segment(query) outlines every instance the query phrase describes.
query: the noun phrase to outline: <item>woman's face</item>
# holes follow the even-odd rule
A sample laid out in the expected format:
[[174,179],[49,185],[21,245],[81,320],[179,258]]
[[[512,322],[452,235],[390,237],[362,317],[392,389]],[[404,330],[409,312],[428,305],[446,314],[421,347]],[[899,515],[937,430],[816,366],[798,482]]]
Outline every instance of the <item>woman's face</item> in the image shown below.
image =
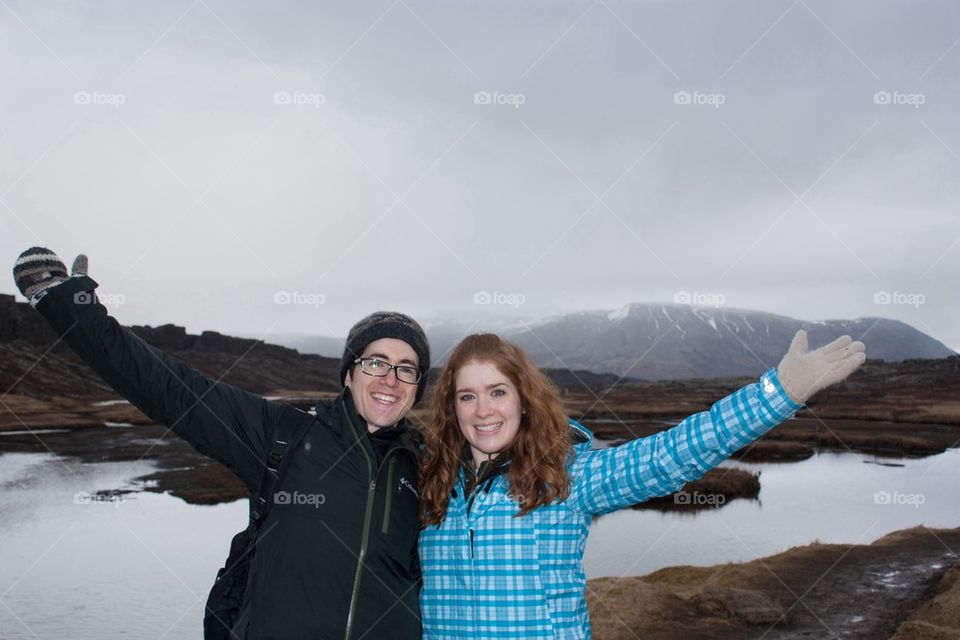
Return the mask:
[[521,398],[515,385],[490,362],[471,361],[460,368],[455,377],[455,407],[460,430],[470,446],[476,466],[507,448],[513,441],[519,429],[522,412]]

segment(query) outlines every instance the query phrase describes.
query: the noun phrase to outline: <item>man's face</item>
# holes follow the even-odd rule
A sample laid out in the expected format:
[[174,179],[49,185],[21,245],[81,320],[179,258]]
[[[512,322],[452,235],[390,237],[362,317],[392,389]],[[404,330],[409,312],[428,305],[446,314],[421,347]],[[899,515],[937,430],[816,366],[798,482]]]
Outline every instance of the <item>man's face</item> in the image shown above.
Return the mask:
[[[354,364],[348,372],[344,383],[350,388],[358,414],[366,421],[371,432],[383,427],[389,427],[394,425],[407,414],[414,402],[418,385],[401,382],[396,378],[396,370],[391,370],[385,377],[378,377],[364,373],[359,364]],[[377,358],[393,365],[406,365],[419,368],[417,355],[411,346],[402,340],[390,338],[383,338],[370,343],[364,350],[360,357],[365,358]]]

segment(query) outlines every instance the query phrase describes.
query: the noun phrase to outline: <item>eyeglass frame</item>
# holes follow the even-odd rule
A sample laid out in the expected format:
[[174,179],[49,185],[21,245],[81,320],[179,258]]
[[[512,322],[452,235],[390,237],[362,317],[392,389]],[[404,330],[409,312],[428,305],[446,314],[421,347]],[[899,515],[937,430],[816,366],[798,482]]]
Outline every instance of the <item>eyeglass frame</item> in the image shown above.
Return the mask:
[[[423,372],[417,367],[406,364],[394,365],[381,358],[372,356],[366,357],[358,357],[353,361],[353,365],[360,364],[362,373],[375,377],[387,377],[393,370],[396,380],[405,384],[417,385],[423,379]],[[385,374],[379,375],[367,371],[363,364],[364,360],[369,361],[377,361],[382,363],[388,367]],[[415,381],[411,382],[404,380],[400,378],[397,370],[401,368],[415,369],[417,377]]]

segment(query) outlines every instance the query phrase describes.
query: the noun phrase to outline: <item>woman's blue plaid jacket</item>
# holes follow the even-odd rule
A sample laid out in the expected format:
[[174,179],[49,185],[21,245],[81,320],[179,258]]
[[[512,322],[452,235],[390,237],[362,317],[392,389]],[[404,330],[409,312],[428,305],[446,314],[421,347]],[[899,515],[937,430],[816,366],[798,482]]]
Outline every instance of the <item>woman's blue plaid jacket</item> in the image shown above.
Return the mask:
[[802,407],[788,397],[772,369],[755,382],[714,403],[710,410],[690,416],[672,429],[610,449],[592,450],[590,431],[571,420],[576,436],[575,455],[569,467],[571,487],[569,499],[536,509],[525,517],[513,517],[518,508],[510,493],[506,475],[497,476],[490,485],[478,490],[468,510],[462,470],[444,521],[421,531],[419,549],[424,582],[420,599],[425,639],[491,639],[495,638],[556,639],[591,638],[585,595],[586,579],[582,563],[591,517],[671,493],[702,475]]

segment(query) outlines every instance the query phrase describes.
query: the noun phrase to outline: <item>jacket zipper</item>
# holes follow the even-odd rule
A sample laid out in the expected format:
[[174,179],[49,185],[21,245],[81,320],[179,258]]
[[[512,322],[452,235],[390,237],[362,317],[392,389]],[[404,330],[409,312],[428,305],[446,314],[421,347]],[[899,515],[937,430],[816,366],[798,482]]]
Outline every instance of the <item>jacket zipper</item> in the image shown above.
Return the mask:
[[369,538],[369,528],[372,514],[376,485],[376,479],[373,475],[372,462],[357,433],[352,418],[348,415],[344,404],[343,411],[347,424],[352,428],[358,444],[363,452],[367,462],[369,482],[361,542],[353,588],[350,601],[344,639],[350,640],[352,632],[352,627],[354,620],[363,566],[363,561],[366,554]]
[[[373,466],[369,455],[363,446],[359,436],[354,428],[354,434],[367,462],[369,483],[368,488],[361,544],[348,613],[344,640],[350,640],[357,602],[364,559],[369,541],[369,534],[376,488],[376,477],[373,477]],[[343,406],[343,412],[348,424],[352,427],[353,422]],[[390,473],[392,471],[396,453],[392,453],[390,464]],[[377,477],[382,467],[382,463],[377,469]],[[388,486],[388,501],[390,491]]]
[[393,491],[393,480],[395,463],[397,454],[395,452],[390,458],[388,469],[388,472],[386,488],[385,505],[383,519],[383,523],[381,531],[384,535],[388,533],[391,504],[391,500]]
[[470,547],[470,555],[471,559],[474,558],[474,531],[472,528],[469,531]]

